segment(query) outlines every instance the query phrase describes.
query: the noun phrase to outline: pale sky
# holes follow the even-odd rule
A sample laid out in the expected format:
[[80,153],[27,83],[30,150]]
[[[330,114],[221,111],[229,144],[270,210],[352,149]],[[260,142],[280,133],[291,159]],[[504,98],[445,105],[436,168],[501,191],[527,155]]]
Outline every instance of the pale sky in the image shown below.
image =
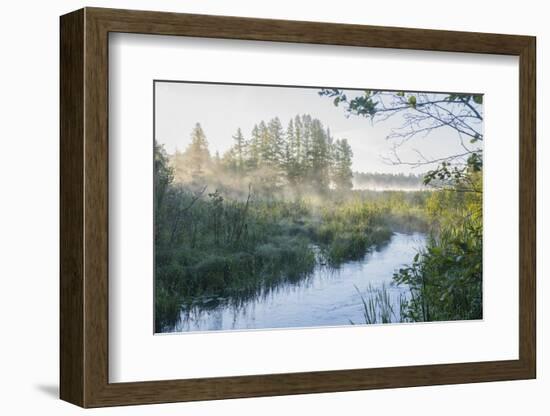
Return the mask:
[[[362,172],[409,173],[423,173],[430,167],[422,167],[414,169],[407,165],[392,165],[382,159],[390,155],[393,141],[385,139],[392,128],[399,127],[403,121],[400,115],[373,125],[366,117],[352,116],[346,117],[343,106],[335,107],[331,98],[318,96],[319,89],[314,88],[229,85],[223,84],[204,84],[162,81],[155,83],[155,127],[156,139],[171,154],[177,149],[183,151],[189,143],[191,132],[196,122],[200,123],[206,135],[212,155],[218,150],[221,156],[233,144],[232,136],[240,126],[246,139],[249,138],[253,126],[262,120],[267,121],[275,116],[279,117],[285,130],[289,120],[299,114],[309,114],[314,118],[320,119],[324,126],[330,128],[331,134],[335,139],[347,138],[353,150],[353,170]],[[400,149],[399,155],[402,161],[418,162],[419,156],[413,149],[421,151],[426,157],[437,158],[462,152],[457,134],[452,129],[439,129],[425,137],[419,136]],[[362,93],[361,89],[356,91],[345,90],[348,97]]]

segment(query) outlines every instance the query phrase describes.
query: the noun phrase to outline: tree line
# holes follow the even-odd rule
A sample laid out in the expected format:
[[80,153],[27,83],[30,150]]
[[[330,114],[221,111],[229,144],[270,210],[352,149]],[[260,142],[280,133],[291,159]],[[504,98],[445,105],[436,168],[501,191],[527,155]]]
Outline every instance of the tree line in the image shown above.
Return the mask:
[[272,192],[285,187],[291,187],[302,191],[323,192],[333,189],[344,191],[352,189],[352,165],[353,151],[346,138],[336,139],[320,120],[305,114],[291,118],[285,129],[278,117],[256,123],[247,137],[239,127],[232,137],[233,144],[223,155],[211,154],[207,137],[199,122],[192,130],[190,143],[184,152],[176,151],[171,159],[176,182],[203,184],[215,176],[228,175],[241,181],[245,179],[262,190]]
[[420,190],[424,188],[424,184],[425,174],[415,174],[411,173],[407,174],[401,173],[394,174],[390,173],[364,172],[354,172],[353,175],[354,184],[355,188],[364,189],[370,189],[383,188],[399,190],[403,189]]

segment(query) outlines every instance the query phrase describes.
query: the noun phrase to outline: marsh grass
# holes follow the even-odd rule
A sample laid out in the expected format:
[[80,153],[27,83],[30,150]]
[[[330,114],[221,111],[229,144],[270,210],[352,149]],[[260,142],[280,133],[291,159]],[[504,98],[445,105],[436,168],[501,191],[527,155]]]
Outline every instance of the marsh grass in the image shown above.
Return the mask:
[[[368,251],[384,244],[390,240],[396,221],[414,201],[410,196],[402,195],[399,204],[395,204],[396,196],[392,193],[374,198],[362,192],[351,193],[346,197],[331,194],[290,200],[258,197],[252,189],[236,198],[219,190],[209,191],[206,187],[172,184],[167,187],[161,204],[156,207],[155,220],[155,325],[158,332],[170,326],[178,319],[181,313],[199,304],[204,306],[219,304],[219,300],[206,304],[202,299],[222,299],[226,303],[238,304],[266,293],[282,285],[301,281],[312,274],[316,265],[327,265],[336,269],[345,262],[362,259]],[[385,313],[379,319],[393,319]],[[376,302],[385,305],[383,297]],[[413,215],[422,215],[420,210]]]
[[[397,295],[392,295],[388,286],[384,283],[379,288],[369,284],[363,293],[356,285],[355,288],[360,298],[363,309],[364,324],[380,324],[405,322],[406,296],[401,292]],[[355,321],[350,323],[357,324]]]

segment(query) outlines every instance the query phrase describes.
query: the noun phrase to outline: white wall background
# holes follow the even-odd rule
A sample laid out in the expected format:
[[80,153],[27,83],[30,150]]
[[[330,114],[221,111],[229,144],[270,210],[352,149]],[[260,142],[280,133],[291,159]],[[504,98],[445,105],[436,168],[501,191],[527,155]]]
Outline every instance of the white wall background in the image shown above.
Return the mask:
[[460,415],[468,414],[545,415],[550,407],[550,361],[546,359],[544,350],[549,333],[542,330],[549,312],[543,303],[550,300],[549,286],[543,280],[549,262],[543,258],[544,244],[550,237],[549,223],[542,218],[542,212],[549,209],[548,190],[542,191],[550,170],[541,165],[550,162],[550,147],[543,138],[544,103],[550,101],[550,86],[544,73],[550,71],[544,64],[550,53],[550,34],[544,2],[533,0],[513,1],[487,1],[463,0],[451,7],[440,1],[393,0],[385,2],[277,0],[273,1],[234,0],[225,2],[213,0],[161,1],[132,0],[87,2],[63,0],[44,2],[21,1],[4,3],[0,16],[1,45],[0,80],[0,187],[2,194],[0,206],[0,319],[2,336],[0,342],[0,410],[2,414],[34,414],[70,415],[82,413],[81,409],[58,400],[58,136],[59,38],[58,16],[83,6],[96,6],[303,20],[536,35],[538,39],[538,156],[539,172],[538,283],[539,349],[538,380],[511,382],[252,399],[91,410],[87,414],[118,415],[204,415],[357,414]]

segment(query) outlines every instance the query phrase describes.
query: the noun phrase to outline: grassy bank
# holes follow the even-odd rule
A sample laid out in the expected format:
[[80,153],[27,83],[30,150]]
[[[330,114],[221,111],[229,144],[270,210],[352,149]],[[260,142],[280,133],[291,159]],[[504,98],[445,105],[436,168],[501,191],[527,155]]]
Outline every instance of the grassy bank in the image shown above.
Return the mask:
[[[157,330],[177,320],[182,305],[191,305],[196,301],[227,302],[237,303],[262,294],[279,285],[300,281],[310,275],[317,263],[327,264],[336,268],[344,262],[362,258],[370,248],[387,243],[395,229],[400,229],[412,216],[421,227],[421,205],[424,201],[424,196],[415,202],[405,193],[377,193],[376,198],[364,192],[353,193],[347,196],[304,198],[292,201],[282,200],[265,200],[255,197],[252,190],[246,197],[232,199],[219,191],[209,192],[207,188],[190,189],[179,185],[169,185],[161,204],[157,208],[155,236],[156,240],[155,267],[155,318]],[[396,205],[396,198],[402,202]]]
[[455,187],[434,192],[425,200],[425,215],[431,225],[427,245],[412,258],[410,263],[396,271],[393,277],[393,284],[407,289],[407,296],[398,299],[399,313],[391,307],[391,302],[384,302],[389,296],[386,288],[368,289],[360,292],[365,312],[365,323],[382,322],[390,316],[392,322],[415,322],[483,319],[482,284],[483,238],[481,176],[478,172],[468,175],[469,188]]

